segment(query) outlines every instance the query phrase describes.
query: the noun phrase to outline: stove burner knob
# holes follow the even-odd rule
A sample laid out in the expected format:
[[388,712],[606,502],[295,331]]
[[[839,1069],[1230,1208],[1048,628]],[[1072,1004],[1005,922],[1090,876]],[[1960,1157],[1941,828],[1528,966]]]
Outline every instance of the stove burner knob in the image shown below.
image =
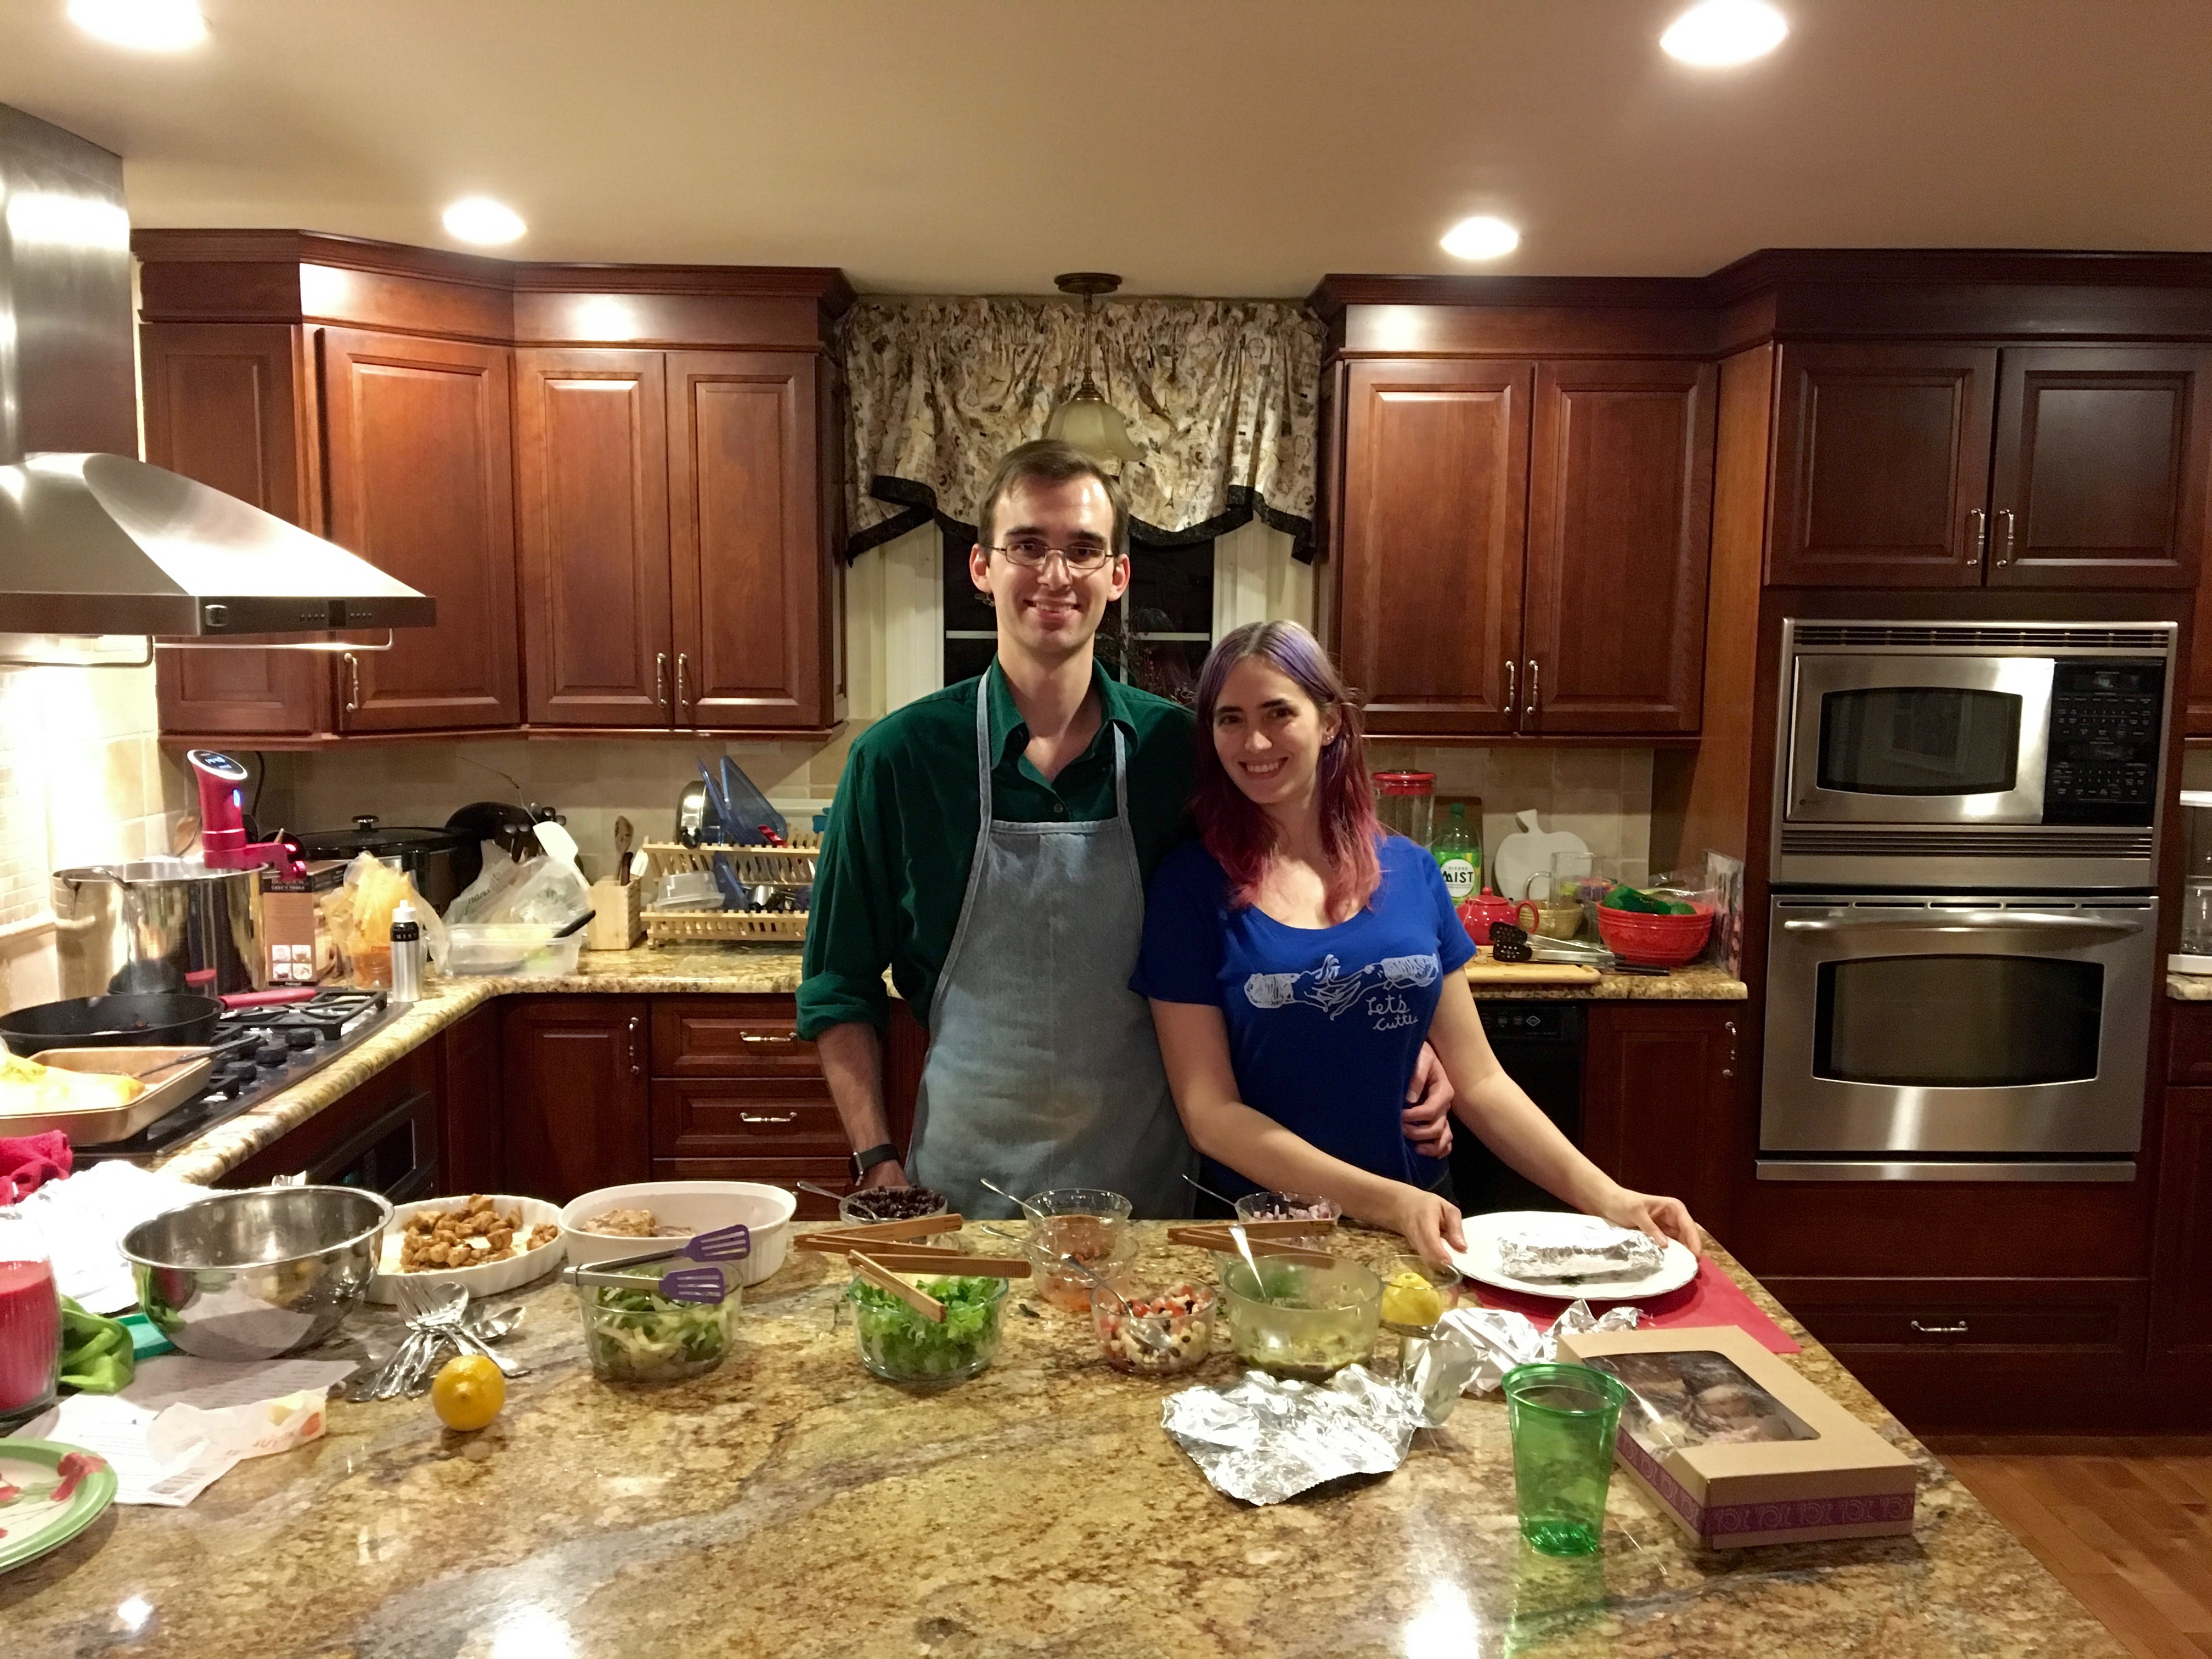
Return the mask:
[[280,1072],[287,1067],[291,1053],[285,1044],[280,1042],[264,1043],[256,1049],[254,1059],[257,1070],[266,1072]]
[[293,1051],[312,1050],[321,1038],[322,1033],[312,1028],[292,1028],[285,1032],[285,1042]]

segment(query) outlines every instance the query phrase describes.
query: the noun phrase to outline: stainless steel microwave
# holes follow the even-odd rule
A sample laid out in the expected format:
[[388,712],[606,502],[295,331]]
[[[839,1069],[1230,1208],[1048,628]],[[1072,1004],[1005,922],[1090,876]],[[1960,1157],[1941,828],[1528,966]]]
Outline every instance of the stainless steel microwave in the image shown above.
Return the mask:
[[1778,886],[2153,889],[2176,625],[2169,622],[2120,624],[1833,622],[1792,618],[1784,621],[1771,884]]

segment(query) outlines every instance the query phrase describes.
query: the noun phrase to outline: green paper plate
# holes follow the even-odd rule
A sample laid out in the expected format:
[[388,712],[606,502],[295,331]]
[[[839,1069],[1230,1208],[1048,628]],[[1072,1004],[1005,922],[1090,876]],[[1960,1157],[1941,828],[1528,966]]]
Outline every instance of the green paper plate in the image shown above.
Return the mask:
[[[63,1545],[86,1529],[114,1499],[118,1483],[112,1468],[94,1454],[64,1443],[33,1439],[0,1438],[0,1572],[9,1571]],[[58,1503],[50,1495],[70,1472],[77,1475],[68,1497]],[[89,1467],[81,1471],[63,1469],[64,1459],[83,1459]]]

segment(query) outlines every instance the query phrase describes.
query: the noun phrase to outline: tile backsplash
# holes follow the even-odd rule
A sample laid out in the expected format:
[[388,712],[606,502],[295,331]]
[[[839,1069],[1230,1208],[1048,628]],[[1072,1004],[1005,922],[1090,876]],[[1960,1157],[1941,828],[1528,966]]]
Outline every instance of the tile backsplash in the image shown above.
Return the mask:
[[1653,757],[1650,750],[1510,745],[1491,748],[1370,743],[1371,769],[1432,771],[1438,799],[1480,797],[1482,803],[1481,837],[1486,867],[1502,838],[1518,830],[1516,813],[1534,808],[1545,831],[1572,831],[1586,842],[1601,872],[1638,883],[1650,874]]

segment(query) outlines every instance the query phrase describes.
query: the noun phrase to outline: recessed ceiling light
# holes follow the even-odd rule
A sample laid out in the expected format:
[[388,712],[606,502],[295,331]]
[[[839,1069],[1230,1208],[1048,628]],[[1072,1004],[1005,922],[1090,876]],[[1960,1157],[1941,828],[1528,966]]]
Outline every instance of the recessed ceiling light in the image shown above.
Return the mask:
[[445,210],[441,221],[447,233],[460,240],[483,245],[502,244],[516,240],[526,232],[526,224],[517,214],[503,204],[486,198],[470,198],[456,202]]
[[1492,216],[1477,216],[1462,220],[1452,227],[1440,240],[1444,250],[1458,259],[1481,260],[1499,258],[1518,246],[1521,234],[1513,226]]
[[1703,0],[1677,18],[1661,37],[1662,49],[1681,62],[1700,67],[1727,67],[1747,62],[1771,52],[1788,36],[1789,24],[1780,12],[1764,0]]
[[66,15],[78,27],[102,41],[132,49],[159,52],[179,51],[199,44],[207,38],[207,27],[196,0],[69,0]]

